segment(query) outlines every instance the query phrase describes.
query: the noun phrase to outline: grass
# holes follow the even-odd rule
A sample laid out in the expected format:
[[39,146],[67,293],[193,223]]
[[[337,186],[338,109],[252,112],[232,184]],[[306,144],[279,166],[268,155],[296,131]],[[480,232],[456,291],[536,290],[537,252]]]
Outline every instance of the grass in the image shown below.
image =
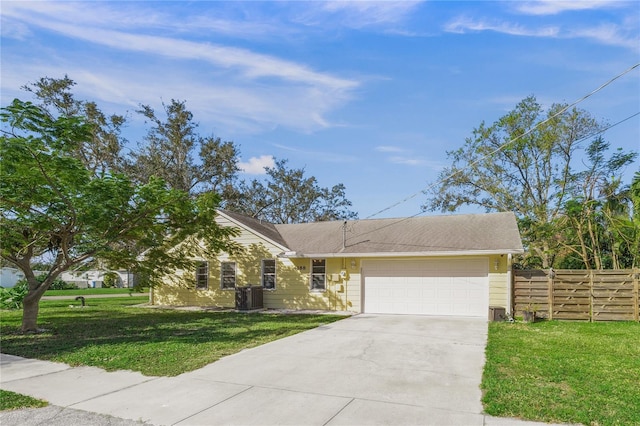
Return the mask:
[[132,307],[131,305],[147,302],[147,297],[87,299],[87,307],[81,308],[75,303],[71,309],[69,301],[41,301],[38,326],[48,331],[37,335],[21,335],[19,331],[22,311],[3,311],[0,319],[3,353],[24,357],[62,362],[75,366],[84,365],[100,367],[109,371],[120,370],[131,370],[154,376],[173,376],[202,367],[227,355],[344,318],[337,315],[319,315],[218,312],[214,311],[179,311]]
[[[47,290],[43,296],[72,296],[95,295],[123,294],[140,294],[140,292],[133,292],[131,288],[88,288],[84,289],[55,290]],[[145,288],[145,293],[147,290]]]
[[563,322],[550,321],[528,324],[490,323],[485,366],[482,383],[484,408],[489,415],[514,417],[547,422],[580,423],[587,425],[640,425],[640,323],[625,322],[597,323]]
[[37,408],[47,406],[48,404],[47,402],[24,395],[0,389],[0,411],[20,409],[27,408]]

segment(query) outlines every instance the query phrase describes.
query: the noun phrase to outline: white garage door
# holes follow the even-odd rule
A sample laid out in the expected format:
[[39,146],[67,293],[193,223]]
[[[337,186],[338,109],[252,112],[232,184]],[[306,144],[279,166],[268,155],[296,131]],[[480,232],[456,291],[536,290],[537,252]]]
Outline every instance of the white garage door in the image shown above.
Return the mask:
[[436,315],[452,315],[486,317],[488,313],[489,288],[488,281],[488,260],[484,258],[469,259],[427,260],[372,260],[363,262],[364,290],[364,312],[371,313],[417,314]]

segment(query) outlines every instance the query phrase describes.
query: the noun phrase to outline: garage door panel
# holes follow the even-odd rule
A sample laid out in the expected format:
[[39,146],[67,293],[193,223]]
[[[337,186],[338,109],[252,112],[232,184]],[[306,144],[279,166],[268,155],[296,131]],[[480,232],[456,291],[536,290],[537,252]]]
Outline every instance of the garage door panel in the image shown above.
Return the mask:
[[488,261],[485,257],[476,259],[426,260],[393,260],[365,261],[363,265],[364,287],[364,312],[445,315],[486,316],[488,308]]

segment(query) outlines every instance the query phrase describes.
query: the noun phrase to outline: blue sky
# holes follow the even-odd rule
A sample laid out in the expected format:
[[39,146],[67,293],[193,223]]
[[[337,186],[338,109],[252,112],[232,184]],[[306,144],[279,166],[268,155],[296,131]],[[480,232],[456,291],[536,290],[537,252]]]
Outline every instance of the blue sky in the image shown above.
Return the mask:
[[[96,101],[106,113],[128,114],[130,122],[125,132],[131,147],[144,135],[142,118],[133,112],[141,103],[160,108],[163,100],[184,99],[199,125],[199,133],[233,141],[240,146],[244,179],[253,179],[276,159],[288,158],[290,167],[303,167],[325,187],[343,183],[354,209],[364,219],[402,200],[409,199],[375,217],[399,217],[417,214],[426,198],[419,192],[436,179],[439,171],[448,164],[445,151],[459,148],[481,122],[493,123],[525,97],[533,94],[544,106],[577,100],[640,61],[640,1],[549,1],[302,2],[124,1],[98,2],[1,1],[0,6],[2,32],[1,59],[1,100],[4,107],[15,97],[29,98],[19,87],[45,76],[60,78],[66,74],[78,83],[74,90],[78,98]],[[602,120],[614,124],[640,112],[640,68],[636,68],[578,105]],[[640,150],[640,116],[636,116],[604,133],[613,147]],[[638,162],[625,175],[629,182]]]

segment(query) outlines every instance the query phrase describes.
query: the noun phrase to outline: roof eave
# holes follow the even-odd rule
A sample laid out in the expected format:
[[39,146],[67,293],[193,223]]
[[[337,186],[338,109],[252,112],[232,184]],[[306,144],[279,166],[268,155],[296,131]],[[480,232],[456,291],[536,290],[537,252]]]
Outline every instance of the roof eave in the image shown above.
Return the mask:
[[520,254],[524,253],[524,249],[498,249],[494,250],[471,250],[449,251],[410,252],[382,252],[360,253],[311,253],[283,252],[278,256],[282,258],[350,258],[357,257],[361,258],[370,257],[431,257],[454,256],[470,256],[491,255],[514,254]]

